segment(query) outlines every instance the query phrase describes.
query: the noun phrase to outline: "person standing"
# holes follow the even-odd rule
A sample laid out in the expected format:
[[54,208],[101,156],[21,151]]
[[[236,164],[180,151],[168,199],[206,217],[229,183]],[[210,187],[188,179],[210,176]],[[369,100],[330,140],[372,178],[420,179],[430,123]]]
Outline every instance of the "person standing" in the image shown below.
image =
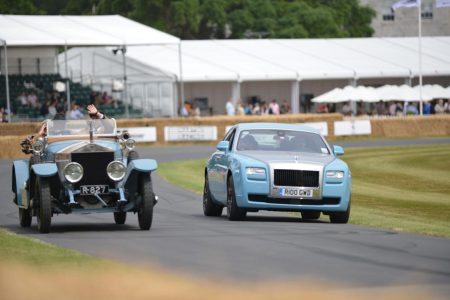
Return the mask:
[[273,99],[269,106],[269,114],[273,114],[278,115],[280,114],[280,108],[276,100],[274,99]]
[[437,103],[434,108],[435,114],[443,114],[445,113],[444,102],[443,104],[443,99],[439,99]]
[[235,109],[235,108],[230,98],[226,104],[225,108],[226,108],[227,115],[230,116],[234,116],[236,112]]

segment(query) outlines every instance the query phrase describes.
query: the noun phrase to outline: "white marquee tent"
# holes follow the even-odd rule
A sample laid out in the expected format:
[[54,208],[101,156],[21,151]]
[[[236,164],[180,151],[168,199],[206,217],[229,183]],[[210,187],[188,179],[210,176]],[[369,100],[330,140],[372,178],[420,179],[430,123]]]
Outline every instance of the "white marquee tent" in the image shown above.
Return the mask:
[[[125,62],[125,47],[129,46],[144,45],[156,45],[175,44],[180,53],[179,42],[179,38],[173,36],[123,17],[117,15],[97,16],[33,16],[11,15],[0,15],[0,41],[3,45],[4,53],[7,102],[8,109],[10,109],[10,104],[8,84],[7,47],[58,46],[66,47],[85,46],[108,46],[121,47]],[[70,92],[68,89],[68,101],[70,104]],[[178,61],[179,68],[182,62]]]

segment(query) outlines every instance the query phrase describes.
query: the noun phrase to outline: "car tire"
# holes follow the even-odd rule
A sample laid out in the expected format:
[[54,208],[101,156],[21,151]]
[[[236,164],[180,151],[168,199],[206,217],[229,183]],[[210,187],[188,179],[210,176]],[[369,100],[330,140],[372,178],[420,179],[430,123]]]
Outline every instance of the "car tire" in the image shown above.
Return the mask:
[[114,218],[115,224],[120,225],[121,225],[125,224],[126,220],[127,214],[126,212],[114,212]]
[[351,207],[350,202],[349,203],[347,210],[343,212],[334,212],[329,214],[330,221],[331,223],[344,224],[348,223],[349,220]]
[[51,199],[50,187],[47,178],[37,178],[35,186],[35,191],[34,196],[38,203],[36,217],[37,215],[37,219],[38,231],[41,233],[48,233],[50,230],[52,214]]
[[32,222],[32,213],[31,209],[29,209],[19,208],[19,214],[20,226],[23,227],[30,227]]
[[139,155],[137,151],[132,150],[132,151],[129,152],[127,160],[127,164],[128,164],[132,161],[136,159],[139,159]]
[[141,230],[149,230],[152,224],[153,212],[154,201],[155,199],[153,191],[151,177],[149,173],[144,173],[146,174],[141,174],[139,185],[140,183],[141,200],[140,207],[138,211],[138,220],[139,226]]
[[319,211],[302,211],[301,214],[303,220],[316,220],[320,218],[321,212]]
[[234,181],[232,176],[229,176],[228,180],[227,181],[227,216],[230,221],[239,221],[245,219],[247,212],[247,211],[243,209],[238,207],[236,201],[234,185]]
[[209,189],[209,182],[208,177],[209,176],[205,175],[205,179],[203,197],[203,211],[205,216],[220,216],[222,215],[223,207],[214,203],[211,198],[211,193]]

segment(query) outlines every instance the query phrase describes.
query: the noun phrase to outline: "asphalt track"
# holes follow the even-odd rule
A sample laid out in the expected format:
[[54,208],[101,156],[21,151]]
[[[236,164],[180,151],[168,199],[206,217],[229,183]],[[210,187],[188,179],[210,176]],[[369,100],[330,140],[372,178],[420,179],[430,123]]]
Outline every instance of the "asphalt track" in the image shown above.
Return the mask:
[[[225,217],[209,218],[203,216],[200,195],[172,186],[157,176],[153,176],[154,188],[160,199],[156,207],[152,229],[148,231],[138,230],[136,215],[128,215],[127,225],[114,225],[112,214],[70,215],[59,215],[52,218],[52,230],[50,234],[38,234],[34,218],[32,228],[20,228],[18,221],[18,208],[12,203],[11,182],[11,160],[1,160],[0,165],[0,226],[20,234],[90,254],[138,265],[158,265],[190,275],[212,278],[222,278],[239,280],[282,279],[307,279],[330,281],[353,287],[372,288],[391,286],[422,286],[450,297],[450,239],[438,238],[371,228],[362,226],[333,224],[322,222],[302,222],[299,217],[284,213],[261,212],[257,214],[250,213],[245,222],[229,222]],[[207,157],[214,149],[210,146],[140,148],[141,157],[151,157],[161,161]],[[340,142],[339,145],[355,147],[408,144],[450,144],[450,138],[439,139],[355,142]]]

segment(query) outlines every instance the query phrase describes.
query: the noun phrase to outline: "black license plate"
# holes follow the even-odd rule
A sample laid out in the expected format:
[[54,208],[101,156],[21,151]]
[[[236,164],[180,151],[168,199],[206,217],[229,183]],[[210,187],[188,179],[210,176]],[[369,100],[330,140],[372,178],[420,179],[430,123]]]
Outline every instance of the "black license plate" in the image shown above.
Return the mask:
[[109,193],[109,187],[106,185],[82,185],[84,186],[80,186],[80,194],[83,195],[105,194]]

